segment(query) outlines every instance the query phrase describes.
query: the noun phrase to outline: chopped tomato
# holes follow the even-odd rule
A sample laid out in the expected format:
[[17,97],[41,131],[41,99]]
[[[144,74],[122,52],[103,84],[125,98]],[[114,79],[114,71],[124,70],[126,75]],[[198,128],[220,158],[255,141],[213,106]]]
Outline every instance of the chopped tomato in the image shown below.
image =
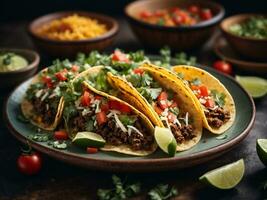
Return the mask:
[[146,10],[146,11],[141,12],[140,15],[141,18],[148,18],[152,16],[153,15],[152,12]]
[[64,71],[60,71],[62,72],[57,72],[55,75],[58,80],[63,81],[67,80],[67,77],[65,76],[66,72]]
[[174,15],[173,17],[173,21],[176,25],[180,25],[185,23],[186,21],[186,17],[179,15]]
[[213,100],[211,99],[206,100],[206,101],[205,105],[204,103],[205,107],[211,108],[214,107],[215,104]]
[[165,100],[167,100],[168,96],[167,92],[163,91],[162,91],[157,98],[158,101]]
[[204,85],[203,85],[199,87],[200,93],[201,96],[205,97],[209,95],[209,93],[208,88]]
[[174,114],[170,112],[168,113],[168,117],[167,117],[169,122],[172,123],[177,119],[177,116]]
[[189,12],[193,13],[194,14],[198,14],[200,10],[200,8],[198,6],[194,5],[193,5],[188,8]]
[[161,114],[163,111],[161,108],[156,105],[154,107],[155,112],[159,115],[161,115]]
[[45,83],[48,88],[52,88],[53,86],[52,80],[51,77],[47,76],[43,76],[45,77],[42,77],[42,81]]
[[164,110],[164,109],[168,108],[168,101],[166,100],[162,100],[158,101],[158,106],[159,104],[160,108]]
[[79,70],[79,66],[75,65],[73,65],[71,69],[72,72],[77,72]]
[[100,125],[101,125],[107,122],[107,117],[105,112],[103,111],[102,111],[96,114],[96,120],[99,126]]
[[199,90],[199,86],[195,85],[191,85],[190,87],[191,89],[196,91]]
[[136,68],[132,71],[136,74],[138,74],[142,75],[144,73],[143,69],[137,68]]
[[109,106],[106,102],[106,104],[102,104],[100,107],[101,111],[105,112],[105,113],[109,110]]
[[200,14],[201,18],[204,20],[208,20],[212,18],[212,13],[210,9],[203,9]]
[[86,151],[87,151],[88,154],[93,154],[98,152],[98,149],[93,147],[87,147]]
[[171,12],[175,12],[173,13],[178,12],[181,10],[179,7],[173,7],[172,9],[171,7]]
[[114,109],[120,111],[120,112],[129,113],[131,112],[131,108],[127,105],[119,102],[120,101],[115,101],[111,100],[110,102],[109,100],[109,107],[110,109]]
[[112,55],[112,60],[115,61],[124,62],[128,63],[129,61],[129,60],[126,55],[126,54],[123,53],[119,50],[115,50],[113,54]]
[[179,106],[178,105],[176,101],[173,101],[171,105],[170,104],[170,108],[174,108]]
[[68,139],[68,135],[66,131],[65,130],[61,130],[59,131],[55,131],[54,134],[54,138],[57,140],[67,140]]
[[89,106],[91,101],[89,92],[88,91],[84,91],[84,93],[82,97],[81,98],[81,102],[82,106]]
[[154,13],[155,16],[159,17],[163,17],[165,15],[164,12],[165,11],[160,10],[156,10]]
[[101,100],[103,98],[101,96],[97,95],[93,97],[97,100]]

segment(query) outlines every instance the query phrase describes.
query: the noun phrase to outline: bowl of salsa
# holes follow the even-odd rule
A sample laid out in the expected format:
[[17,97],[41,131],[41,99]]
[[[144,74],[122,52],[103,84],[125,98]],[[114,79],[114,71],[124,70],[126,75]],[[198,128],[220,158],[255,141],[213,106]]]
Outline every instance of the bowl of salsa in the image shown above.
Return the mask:
[[197,0],[138,0],[140,1],[135,1],[127,5],[125,9],[125,13],[133,31],[143,45],[152,48],[159,48],[165,45],[167,45],[176,50],[187,50],[196,48],[202,46],[210,37],[214,33],[216,26],[221,20],[223,17],[225,12],[223,7],[219,4],[211,1]]
[[3,48],[1,49],[0,50],[0,89],[8,89],[22,82],[35,74],[38,68],[39,63],[40,59],[38,54],[34,51],[25,49],[15,49]]

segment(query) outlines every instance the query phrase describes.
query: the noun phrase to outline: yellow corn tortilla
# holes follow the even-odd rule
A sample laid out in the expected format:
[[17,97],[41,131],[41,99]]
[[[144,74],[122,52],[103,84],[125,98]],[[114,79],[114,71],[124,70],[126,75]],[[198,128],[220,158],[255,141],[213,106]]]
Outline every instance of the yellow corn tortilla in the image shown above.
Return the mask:
[[[153,70],[144,66],[140,69],[142,69],[150,73],[153,78],[160,83],[163,88],[168,89],[174,91],[175,97],[181,109],[186,110],[193,119],[192,125],[194,129],[194,133],[195,137],[193,139],[184,141],[183,143],[177,145],[177,151],[183,151],[191,148],[197,144],[201,138],[202,132],[202,119],[197,107],[195,103],[191,98],[189,92],[183,87],[182,87],[174,81],[170,79],[165,75],[158,71]],[[164,126],[161,120],[150,103],[133,87],[131,83],[128,82],[124,79],[118,76],[113,75],[109,71],[108,76],[108,80],[110,84],[119,89],[122,94],[124,94],[124,97],[122,96],[123,99],[130,104],[131,104],[146,115],[155,125],[160,127],[164,127]]]

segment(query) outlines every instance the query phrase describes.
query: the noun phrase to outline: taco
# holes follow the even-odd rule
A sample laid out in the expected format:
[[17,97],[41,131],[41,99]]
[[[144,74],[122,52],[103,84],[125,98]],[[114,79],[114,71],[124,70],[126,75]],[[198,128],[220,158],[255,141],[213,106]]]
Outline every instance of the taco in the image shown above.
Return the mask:
[[73,65],[66,60],[63,62],[56,61],[52,66],[45,69],[40,72],[33,78],[32,82],[27,90],[24,98],[21,104],[21,109],[24,116],[29,119],[31,123],[42,129],[51,131],[56,128],[60,121],[64,105],[64,91],[68,89],[70,81],[76,76],[79,72],[84,70],[83,68],[76,65]]
[[221,82],[216,78],[208,72],[198,68],[190,66],[175,66],[171,69],[176,73],[182,78],[183,82],[201,111],[202,116],[204,125],[209,131],[216,134],[220,134],[224,132],[232,126],[234,122],[236,113],[234,100],[229,92]]
[[189,92],[183,87],[182,87],[162,73],[152,70],[146,67],[140,67],[136,69],[130,74],[123,77],[117,76],[109,72],[107,75],[109,83],[120,91],[120,96],[126,101],[135,107],[147,116],[152,122],[156,126],[169,128],[172,132],[177,142],[177,151],[181,151],[189,149],[198,143],[202,134],[202,123],[201,116],[195,103],[191,98]]
[[214,134],[220,134],[224,132],[231,127],[235,119],[235,104],[233,99],[231,95],[222,83],[216,78],[206,71],[192,66],[187,66],[183,65],[177,66],[172,67],[172,72],[163,68],[153,65],[149,64],[145,64],[146,67],[150,67],[153,71],[159,71],[163,73],[171,79],[175,80],[180,86],[184,85],[187,90],[191,95],[192,98],[197,105],[202,117],[204,127]]
[[101,149],[104,151],[112,151],[131,155],[142,156],[148,155],[155,151],[157,147],[153,136],[154,128],[152,124],[146,116],[127,103],[115,97],[95,89],[84,80],[81,88],[78,93],[77,91],[69,93],[70,97],[65,103],[63,114],[63,118],[65,122],[66,128],[70,138],[74,138],[77,133],[86,131],[95,133],[101,135],[106,142],[105,146]]

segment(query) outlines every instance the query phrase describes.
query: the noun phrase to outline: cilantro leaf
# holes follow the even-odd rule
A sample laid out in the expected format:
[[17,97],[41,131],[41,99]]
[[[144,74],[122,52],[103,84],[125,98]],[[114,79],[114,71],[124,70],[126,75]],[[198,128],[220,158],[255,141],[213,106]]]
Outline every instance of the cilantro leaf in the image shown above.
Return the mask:
[[157,185],[155,188],[154,188],[149,191],[148,195],[150,200],[165,200],[170,199],[170,198],[178,195],[178,193],[177,189],[173,186],[174,187],[169,187],[169,185],[168,184],[164,185],[162,184]]
[[175,64],[180,65],[195,65],[197,61],[196,57],[192,56],[188,56],[185,52],[181,52],[176,54],[175,53],[174,60]]
[[223,93],[221,93],[216,90],[211,90],[211,95],[212,95],[214,99],[216,104],[220,107],[223,107],[225,104],[225,99],[226,95]]
[[199,78],[195,78],[189,82],[193,85],[197,85],[195,86],[201,85],[201,82]]

